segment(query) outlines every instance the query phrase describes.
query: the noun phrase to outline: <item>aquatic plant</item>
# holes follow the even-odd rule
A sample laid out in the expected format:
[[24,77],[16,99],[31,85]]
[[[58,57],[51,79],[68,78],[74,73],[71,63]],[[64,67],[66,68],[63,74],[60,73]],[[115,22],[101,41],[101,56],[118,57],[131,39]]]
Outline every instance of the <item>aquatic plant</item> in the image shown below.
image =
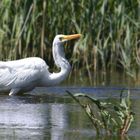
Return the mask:
[[[102,133],[106,133],[108,135],[121,135],[121,136],[125,135],[128,131],[131,125],[134,120],[134,114],[131,109],[130,93],[128,92],[127,97],[123,97],[123,92],[121,92],[119,101],[114,101],[112,102],[108,100],[109,101],[103,101],[99,99],[94,98],[86,94],[80,93],[73,94],[69,91],[66,92],[83,108],[83,109],[89,118],[95,129],[97,134],[98,135]],[[83,100],[83,98],[87,100],[88,101]]]

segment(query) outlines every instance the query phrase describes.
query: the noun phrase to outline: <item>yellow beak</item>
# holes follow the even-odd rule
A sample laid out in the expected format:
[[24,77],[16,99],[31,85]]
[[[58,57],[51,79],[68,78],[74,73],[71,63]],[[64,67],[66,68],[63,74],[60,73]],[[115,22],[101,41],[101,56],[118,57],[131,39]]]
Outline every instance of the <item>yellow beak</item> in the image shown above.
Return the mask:
[[69,40],[76,39],[81,37],[81,34],[75,34],[71,35],[64,35],[63,39],[65,40]]

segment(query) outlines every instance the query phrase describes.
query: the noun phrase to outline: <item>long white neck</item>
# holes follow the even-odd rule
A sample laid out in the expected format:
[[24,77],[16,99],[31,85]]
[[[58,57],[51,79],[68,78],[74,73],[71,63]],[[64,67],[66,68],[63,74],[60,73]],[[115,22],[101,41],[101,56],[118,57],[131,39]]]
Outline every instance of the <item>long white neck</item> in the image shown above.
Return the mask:
[[53,44],[53,56],[55,63],[57,66],[57,67],[61,68],[60,72],[56,73],[54,73],[50,74],[50,77],[51,85],[55,85],[63,81],[68,75],[71,69],[71,67],[68,61],[66,60],[64,52],[63,44],[61,43],[56,43],[58,44]]

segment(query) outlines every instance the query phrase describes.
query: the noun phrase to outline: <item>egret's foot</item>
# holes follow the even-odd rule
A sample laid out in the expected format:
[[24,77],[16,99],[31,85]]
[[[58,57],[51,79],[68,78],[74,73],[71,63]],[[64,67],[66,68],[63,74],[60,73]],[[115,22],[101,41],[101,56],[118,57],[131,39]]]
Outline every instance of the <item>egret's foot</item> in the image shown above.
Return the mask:
[[17,94],[20,90],[19,88],[14,88],[16,89],[11,89],[10,94],[9,92],[9,96],[12,96]]

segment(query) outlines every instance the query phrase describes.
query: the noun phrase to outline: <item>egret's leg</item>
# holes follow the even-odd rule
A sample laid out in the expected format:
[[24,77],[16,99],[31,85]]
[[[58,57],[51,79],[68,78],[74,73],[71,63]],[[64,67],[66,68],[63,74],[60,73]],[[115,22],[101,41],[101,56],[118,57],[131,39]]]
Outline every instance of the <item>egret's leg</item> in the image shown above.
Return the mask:
[[16,89],[11,89],[9,95],[10,96],[17,94],[20,90],[19,88],[14,88]]

